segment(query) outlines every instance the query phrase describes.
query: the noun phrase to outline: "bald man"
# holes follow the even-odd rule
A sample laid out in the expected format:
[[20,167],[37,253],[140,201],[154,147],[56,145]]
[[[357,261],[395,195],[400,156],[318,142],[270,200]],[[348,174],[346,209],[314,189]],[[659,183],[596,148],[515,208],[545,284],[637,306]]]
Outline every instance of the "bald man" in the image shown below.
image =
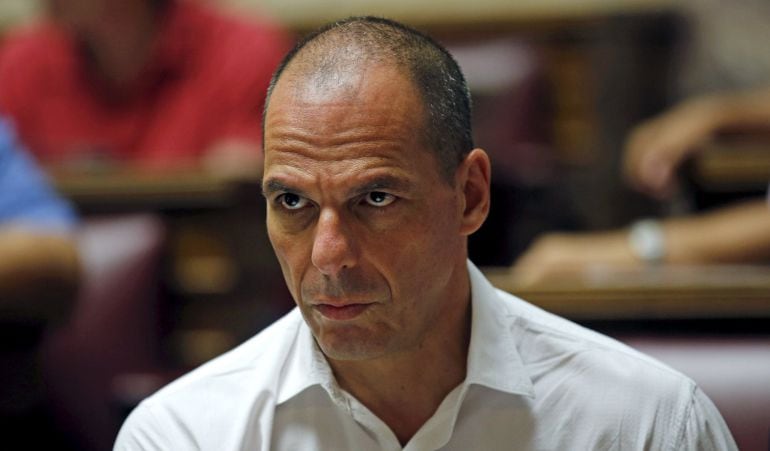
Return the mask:
[[247,342],[178,380],[141,403],[125,422],[115,445],[118,450],[301,450],[688,449],[736,449],[719,412],[691,380],[619,343],[547,313],[494,288],[467,258],[467,237],[482,225],[489,210],[490,161],[484,151],[473,146],[470,125],[470,99],[462,74],[452,57],[434,41],[398,23],[378,18],[353,18],[330,25],[307,39],[286,57],[271,83],[265,115],[265,167],[263,181],[269,237],[298,308]]

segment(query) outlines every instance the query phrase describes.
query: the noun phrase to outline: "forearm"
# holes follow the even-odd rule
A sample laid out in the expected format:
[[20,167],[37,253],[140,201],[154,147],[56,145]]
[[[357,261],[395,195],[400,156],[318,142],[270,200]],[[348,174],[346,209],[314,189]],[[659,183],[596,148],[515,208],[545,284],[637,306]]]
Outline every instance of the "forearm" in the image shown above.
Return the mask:
[[770,87],[761,89],[728,94],[718,95],[706,98],[707,102],[711,102],[714,120],[713,130],[717,131],[724,130],[735,130],[760,128],[765,129],[770,128]]
[[77,289],[80,271],[75,242],[69,235],[47,234],[27,231],[19,229],[3,228],[0,232],[0,309],[7,315],[18,317],[33,317],[45,319],[61,319],[69,310]]
[[770,208],[764,199],[758,199],[699,215],[670,219],[663,222],[667,251],[666,262],[674,264],[719,263],[746,263],[770,261]]
[[203,157],[203,167],[207,172],[216,176],[234,180],[256,180],[261,177],[263,166],[263,157],[261,146],[258,142],[249,140],[245,138],[230,138],[218,141],[207,149]]

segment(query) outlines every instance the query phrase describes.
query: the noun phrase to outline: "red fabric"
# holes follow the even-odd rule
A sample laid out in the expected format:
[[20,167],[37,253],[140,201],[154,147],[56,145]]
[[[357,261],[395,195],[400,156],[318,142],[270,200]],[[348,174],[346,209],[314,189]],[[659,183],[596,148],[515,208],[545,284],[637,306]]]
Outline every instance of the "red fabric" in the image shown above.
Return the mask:
[[162,169],[184,166],[194,161],[212,144],[227,138],[247,139],[261,145],[261,115],[265,93],[272,72],[290,43],[286,35],[272,24],[238,20],[189,1],[173,2],[163,19],[162,30],[152,58],[140,77],[132,84],[130,97],[120,101],[110,100],[99,92],[99,84],[87,73],[85,63],[73,40],[53,23],[46,23],[8,37],[0,55],[0,109],[12,119],[25,143],[40,160],[55,164],[101,155],[110,159],[125,160],[146,168]]

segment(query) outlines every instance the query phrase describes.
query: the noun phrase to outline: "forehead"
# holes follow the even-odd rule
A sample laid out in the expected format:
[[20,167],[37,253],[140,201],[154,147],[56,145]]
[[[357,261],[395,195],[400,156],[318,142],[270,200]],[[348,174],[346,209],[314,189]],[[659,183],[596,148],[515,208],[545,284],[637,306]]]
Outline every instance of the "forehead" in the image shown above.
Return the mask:
[[421,157],[418,153],[427,152],[421,138],[424,120],[423,107],[419,93],[409,78],[392,65],[378,64],[354,66],[329,73],[319,74],[298,73],[290,66],[275,86],[265,118],[265,161],[266,175],[270,165],[288,158],[335,162],[363,159],[386,159],[407,160]]
[[[385,118],[388,114],[390,119],[406,119],[411,123],[416,118],[422,118],[423,108],[418,91],[409,78],[393,64],[344,61],[335,63],[341,67],[331,68],[308,68],[301,62],[289,65],[273,90],[265,120],[266,133],[270,132],[275,123],[271,120],[278,116],[283,120],[289,119],[306,120],[309,114],[317,115],[319,111],[328,108],[344,108],[349,113],[344,116],[368,115],[374,122]],[[351,66],[344,66],[349,62]]]

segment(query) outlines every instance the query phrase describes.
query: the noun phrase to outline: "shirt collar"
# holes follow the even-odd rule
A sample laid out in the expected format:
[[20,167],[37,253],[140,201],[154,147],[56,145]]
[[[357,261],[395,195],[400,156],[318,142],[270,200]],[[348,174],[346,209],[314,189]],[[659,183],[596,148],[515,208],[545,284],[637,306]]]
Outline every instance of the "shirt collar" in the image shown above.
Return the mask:
[[[518,351],[514,331],[516,316],[506,308],[503,300],[498,297],[496,290],[477,268],[468,260],[468,268],[471,285],[472,307],[471,336],[467,366],[466,385],[476,384],[508,393],[534,397],[534,388]],[[344,397],[323,354],[318,347],[307,324],[302,320],[284,368],[283,376],[278,388],[277,404],[284,403],[308,388],[317,385],[322,386],[334,400],[342,401]]]
[[471,336],[468,357],[466,384],[476,384],[508,393],[534,397],[534,388],[518,349],[515,332],[517,316],[507,308],[505,301],[498,296],[497,291],[472,262],[468,261],[468,268],[471,286],[472,317],[471,324]]
[[303,391],[312,386],[317,385],[324,387],[333,396],[340,396],[333,373],[323,354],[318,347],[308,325],[301,319],[291,352],[287,359],[282,379],[279,383],[277,398],[277,403],[281,404],[296,396]]

